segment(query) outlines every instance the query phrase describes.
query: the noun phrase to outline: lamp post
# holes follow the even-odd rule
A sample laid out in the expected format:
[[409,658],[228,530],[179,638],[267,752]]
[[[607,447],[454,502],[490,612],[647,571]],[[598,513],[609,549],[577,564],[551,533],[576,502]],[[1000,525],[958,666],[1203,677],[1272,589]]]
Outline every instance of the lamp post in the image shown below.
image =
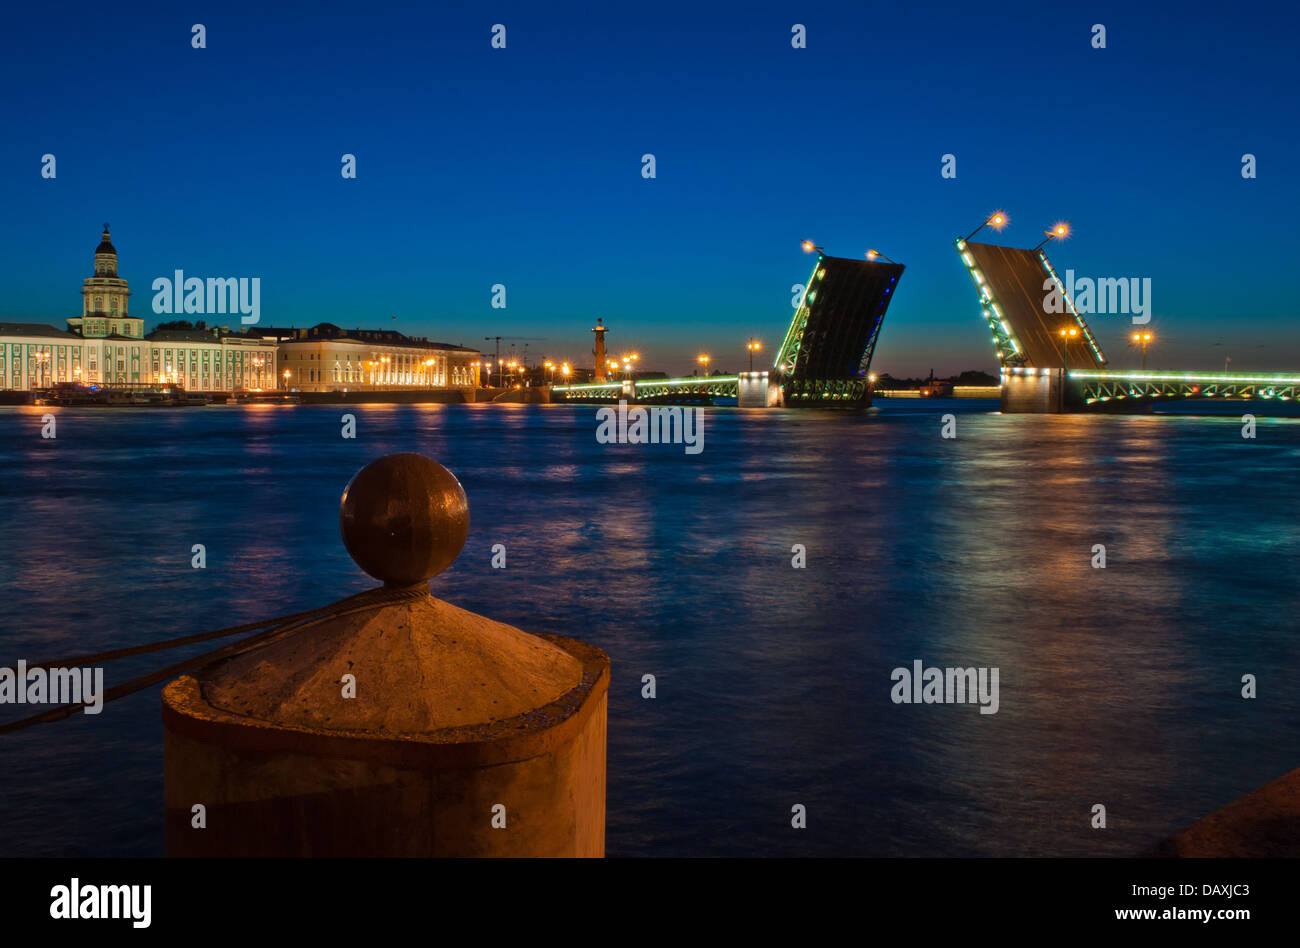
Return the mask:
[[1061,372],[1061,378],[1059,398],[1059,410],[1063,413],[1065,405],[1065,389],[1068,366],[1068,343],[1078,335],[1078,327],[1062,327],[1058,332],[1062,339],[1062,358],[1063,366]]
[[566,362],[561,365],[561,373],[566,384],[569,382],[569,378],[572,370],[570,365]]
[[43,387],[45,383],[46,367],[50,358],[50,354],[44,351],[40,351],[33,355],[36,363],[37,387]]
[[865,255],[868,260],[873,262],[878,258],[882,259],[891,264],[897,263],[875,249],[868,249]]
[[707,369],[710,358],[707,354],[701,354],[697,357],[697,361],[703,368],[703,372],[704,376],[707,376]]
[[283,373],[283,376],[285,380],[285,391],[288,392],[290,387],[291,370],[285,369]]
[[810,253],[815,252],[820,255],[824,255],[824,248],[817,246],[812,240],[804,240],[801,245],[803,250]]
[[1045,239],[1034,248],[1034,252],[1038,252],[1045,244],[1054,239],[1059,240],[1063,240],[1068,237],[1070,230],[1069,222],[1059,222],[1050,230],[1044,231]]
[[751,337],[747,345],[747,349],[749,354],[749,370],[753,372],[753,365],[754,353],[761,349],[761,343],[755,340]]
[[1008,219],[1003,211],[999,210],[994,212],[978,227],[966,238],[964,242],[968,242],[981,230],[986,226],[990,226],[999,231],[1006,225]]
[[1145,372],[1145,367],[1147,347],[1149,343],[1153,338],[1153,334],[1149,331],[1134,333],[1132,338],[1135,343],[1140,343],[1141,347],[1141,369]]

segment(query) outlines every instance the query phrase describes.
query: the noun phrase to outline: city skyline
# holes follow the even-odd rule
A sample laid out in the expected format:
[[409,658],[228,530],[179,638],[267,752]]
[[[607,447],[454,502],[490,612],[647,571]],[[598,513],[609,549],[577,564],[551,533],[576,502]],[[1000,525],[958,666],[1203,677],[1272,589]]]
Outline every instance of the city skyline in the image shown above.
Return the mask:
[[[1150,279],[1153,299],[1149,367],[1291,370],[1300,362],[1293,303],[1271,274],[1290,264],[1288,208],[1300,194],[1283,161],[1295,151],[1295,129],[1276,120],[1285,30],[1264,37],[1233,34],[1230,13],[1192,5],[1184,21],[1104,5],[1086,18],[1055,11],[987,18],[950,3],[943,17],[908,10],[855,11],[754,4],[707,11],[668,6],[645,21],[628,11],[387,11],[361,23],[328,6],[309,15],[235,7],[205,21],[207,48],[193,49],[188,21],[127,9],[54,47],[23,41],[59,31],[54,12],[24,9],[11,17],[15,51],[0,68],[12,88],[37,80],[28,99],[12,104],[1,161],[11,222],[0,242],[13,274],[0,319],[62,323],[73,303],[57,289],[84,278],[90,229],[112,221],[135,292],[133,312],[156,321],[144,289],[172,271],[261,279],[263,326],[374,326],[483,349],[485,336],[529,337],[532,352],[589,366],[594,319],[606,320],[612,353],[639,351],[647,368],[688,373],[702,351],[720,368],[742,368],[750,337],[774,354],[812,264],[798,246],[806,238],[845,258],[875,248],[909,267],[881,333],[875,368],[900,377],[998,368],[967,277],[950,244],[999,207],[1011,220],[996,242],[1032,247],[1056,220],[1070,219],[1074,236],[1047,249],[1057,269],[1091,277]],[[1138,364],[1126,318],[1094,317],[1091,324],[1112,365]],[[86,131],[87,91],[106,83],[112,95],[89,97],[124,134],[110,144]],[[1092,22],[1107,24],[1107,48],[1090,46]],[[1136,90],[1164,107],[1157,113],[1132,107]],[[807,49],[791,47],[792,21],[806,26]],[[507,26],[507,48],[491,48],[492,25]],[[1258,178],[1241,177],[1244,154],[1256,156]],[[357,178],[341,177],[341,157],[355,156]],[[55,155],[57,177],[41,177],[43,155]],[[507,287],[506,309],[491,308],[495,285]],[[656,178],[642,177],[643,155],[656,156]],[[956,178],[942,178],[943,155],[955,156]]]

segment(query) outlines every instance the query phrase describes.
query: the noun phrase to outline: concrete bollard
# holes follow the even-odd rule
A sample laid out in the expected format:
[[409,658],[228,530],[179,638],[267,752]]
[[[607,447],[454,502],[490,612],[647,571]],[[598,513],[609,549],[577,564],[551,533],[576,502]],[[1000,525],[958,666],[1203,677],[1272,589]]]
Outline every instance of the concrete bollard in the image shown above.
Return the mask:
[[532,635],[431,597],[427,580],[455,560],[468,534],[468,504],[459,482],[444,467],[418,454],[381,457],[358,473],[343,494],[340,517],[344,543],[357,563],[386,587],[339,602],[328,619],[169,683],[163,694],[165,766],[166,850],[169,856],[604,856],[606,729],[609,658],[599,649],[565,637]]

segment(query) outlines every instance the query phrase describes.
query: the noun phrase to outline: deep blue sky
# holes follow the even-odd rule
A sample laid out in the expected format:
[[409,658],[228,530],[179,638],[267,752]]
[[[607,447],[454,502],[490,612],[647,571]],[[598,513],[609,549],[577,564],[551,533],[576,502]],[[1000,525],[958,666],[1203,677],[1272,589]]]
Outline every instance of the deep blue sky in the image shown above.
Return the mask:
[[[228,4],[11,5],[0,67],[0,254],[6,263],[0,318],[56,322],[76,313],[102,221],[110,220],[134,310],[152,322],[150,282],[179,268],[194,276],[261,276],[263,324],[381,326],[477,347],[488,334],[544,337],[529,352],[590,362],[588,328],[603,315],[614,351],[637,348],[647,368],[686,371],[702,349],[722,368],[743,368],[745,339],[756,334],[773,353],[791,316],[790,287],[808,276],[805,236],[846,257],[876,247],[909,267],[887,316],[874,368],[898,374],[996,367],[969,281],[950,244],[999,206],[1012,218],[1000,241],[1032,246],[1057,218],[1071,219],[1076,235],[1051,256],[1080,275],[1152,278],[1156,366],[1257,368],[1300,369],[1294,281],[1300,139],[1294,77],[1297,14],[1278,5],[1171,4],[1140,11],[1126,3],[1050,4],[460,4],[309,3],[268,7]],[[1091,320],[1114,366],[1133,364],[1124,317]],[[508,309],[489,308],[491,284],[508,286]],[[340,155],[357,155],[358,179],[340,178]],[[508,49],[490,49],[490,26],[506,24]],[[190,48],[191,24],[207,25],[208,49]],[[790,48],[791,24],[807,25],[808,49]],[[1241,154],[1257,155],[1259,178],[1241,179]],[[40,178],[40,156],[57,155],[58,179]],[[1108,49],[1091,49],[1090,26],[1106,24]],[[942,154],[957,155],[957,179],[939,177]],[[641,154],[656,155],[658,178],[641,178]]]

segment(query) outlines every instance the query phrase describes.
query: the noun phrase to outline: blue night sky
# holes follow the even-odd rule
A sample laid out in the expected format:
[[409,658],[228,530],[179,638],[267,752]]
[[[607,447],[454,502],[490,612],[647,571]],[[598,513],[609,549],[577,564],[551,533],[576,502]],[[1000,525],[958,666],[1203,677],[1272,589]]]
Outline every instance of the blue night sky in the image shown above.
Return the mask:
[[[1156,367],[1268,369],[1300,369],[1293,280],[1298,186],[1294,40],[1297,14],[1279,7],[1179,4],[1143,12],[1126,3],[1052,4],[580,4],[315,4],[14,5],[7,9],[0,150],[5,277],[0,319],[55,322],[77,313],[102,222],[110,221],[134,313],[153,325],[151,280],[164,275],[261,277],[263,325],[377,326],[488,349],[484,335],[534,336],[528,352],[590,364],[590,326],[603,315],[612,351],[640,350],[644,368],[688,372],[701,350],[721,369],[744,368],[747,338],[762,338],[769,363],[791,314],[791,285],[805,280],[812,260],[798,248],[805,236],[844,257],[875,247],[908,266],[883,328],[874,370],[898,375],[997,367],[970,283],[950,243],[1002,206],[1012,222],[997,241],[1032,247],[1058,218],[1072,220],[1075,236],[1050,252],[1060,272],[1152,279]],[[1114,366],[1135,365],[1126,316],[1090,320]],[[791,49],[791,24],[807,25],[808,49]],[[490,49],[492,24],[506,24],[508,48]],[[508,309],[490,308],[492,284],[506,284]],[[207,49],[190,48],[191,24],[207,26]],[[1106,24],[1107,49],[1091,48],[1091,24]],[[357,155],[357,179],[340,177],[342,154]],[[1258,179],[1241,178],[1242,154],[1257,156]],[[57,179],[40,177],[41,155],[57,156]],[[957,156],[957,178],[940,178],[942,154]],[[641,178],[642,154],[656,155],[657,179]]]

